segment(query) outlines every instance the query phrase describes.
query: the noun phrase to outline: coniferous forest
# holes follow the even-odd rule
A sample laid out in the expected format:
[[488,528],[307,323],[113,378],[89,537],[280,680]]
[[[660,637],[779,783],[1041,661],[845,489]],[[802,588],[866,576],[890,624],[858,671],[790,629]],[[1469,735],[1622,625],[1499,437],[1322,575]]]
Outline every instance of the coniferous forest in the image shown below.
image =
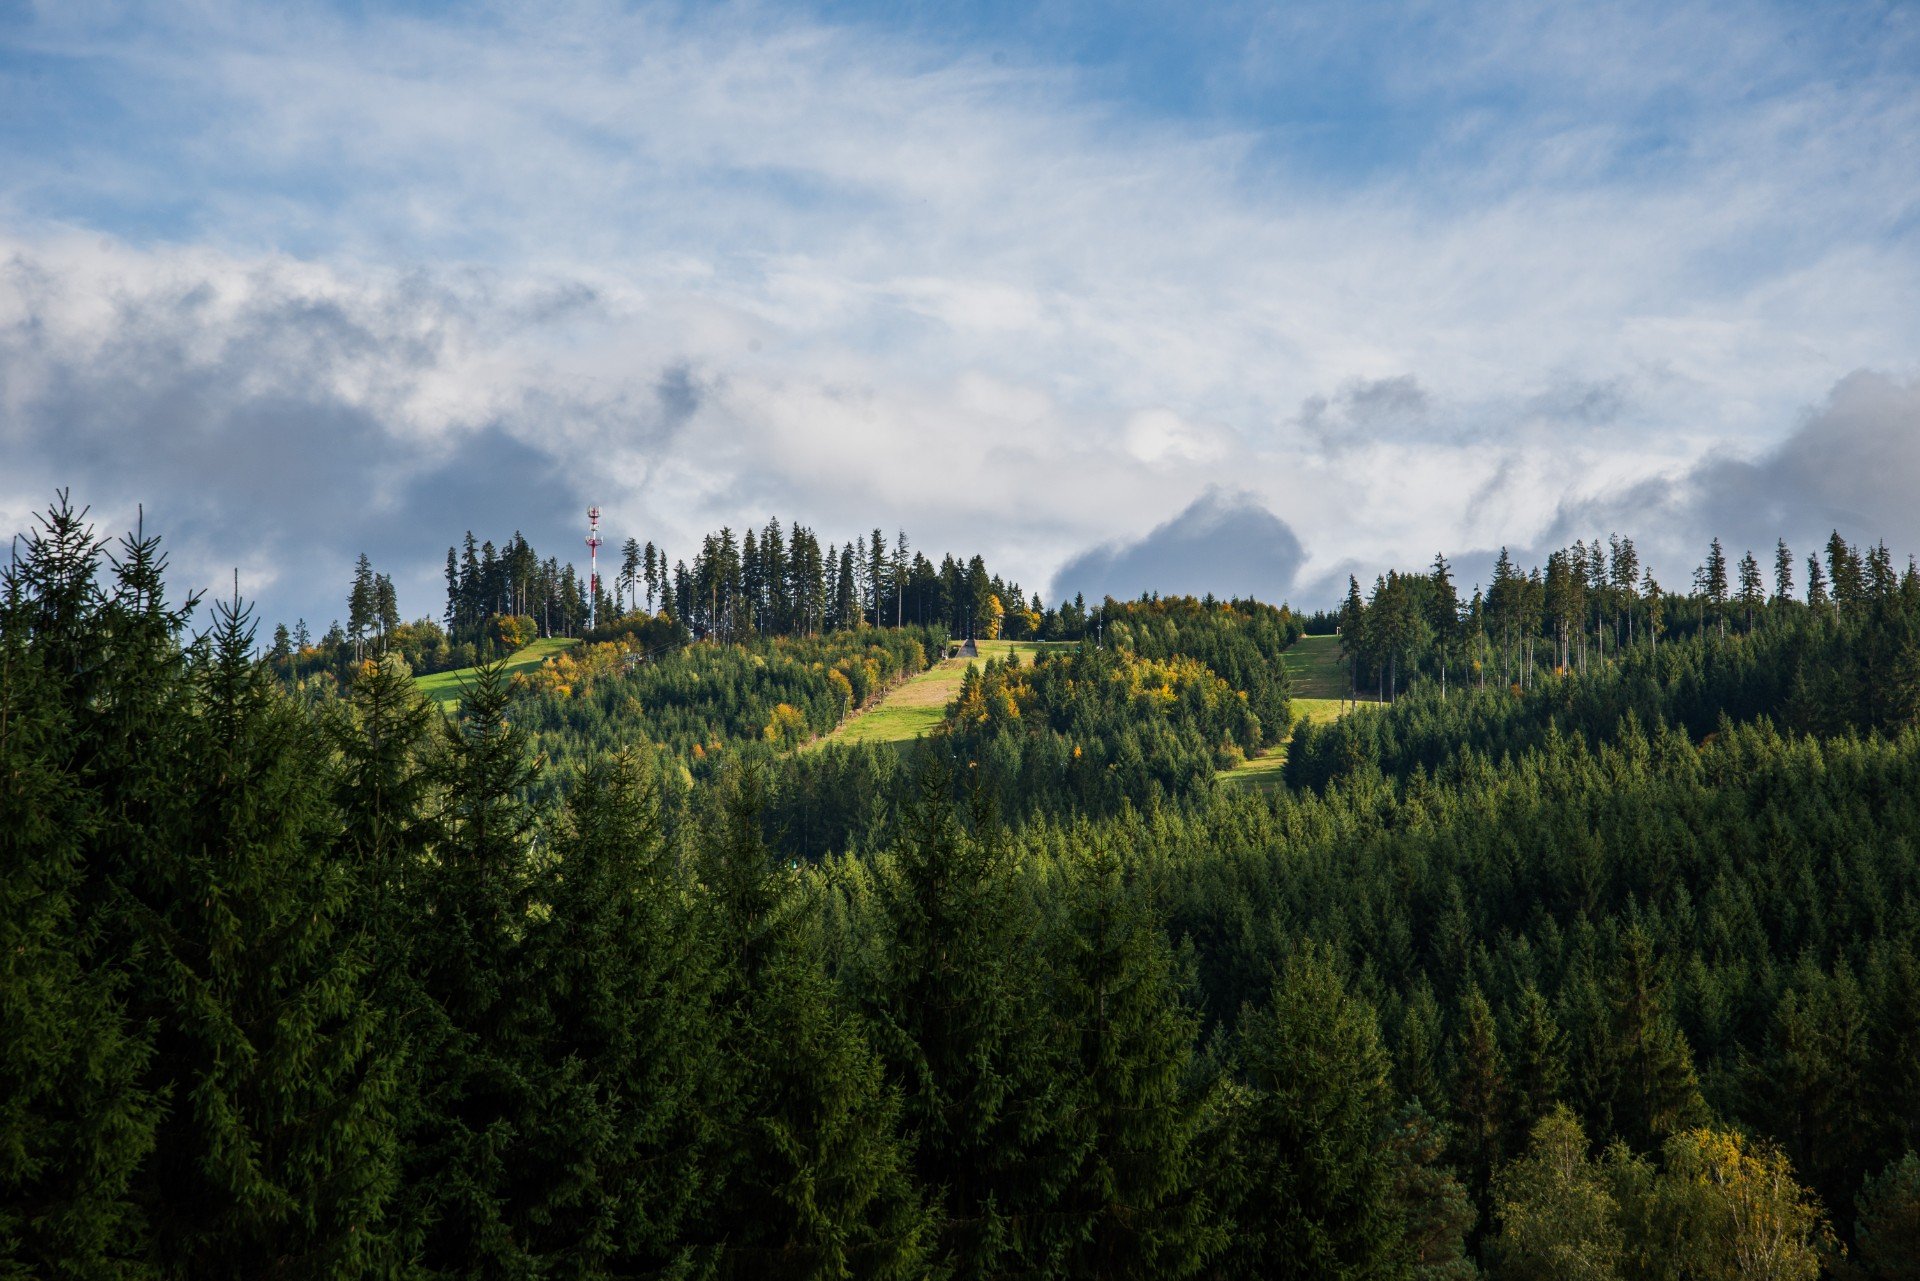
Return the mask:
[[[1839,536],[1804,561],[1779,544],[1769,574],[1713,544],[1688,588],[1662,588],[1625,538],[1581,543],[1524,569],[1503,552],[1484,591],[1461,592],[1448,563],[1385,577],[1319,616],[1252,601],[1169,596],[1049,609],[973,564],[938,567],[875,534],[827,556],[806,529],[712,538],[689,570],[641,547],[587,637],[537,671],[482,662],[450,711],[420,696],[413,675],[585,630],[580,579],[524,547],[449,552],[447,617],[409,652],[389,581],[362,563],[346,628],[326,647],[269,636],[247,602],[181,597],[153,534],[103,538],[63,496],[15,543],[0,620],[0,1277],[1375,1278],[1903,1278],[1920,1268],[1920,572]],[[947,658],[953,639],[1007,630],[1055,643],[970,668],[933,732],[909,744],[840,742],[831,732]],[[1298,718],[1288,651],[1337,628],[1345,714]],[[1233,770],[1283,752],[1272,787],[1232,786]]]

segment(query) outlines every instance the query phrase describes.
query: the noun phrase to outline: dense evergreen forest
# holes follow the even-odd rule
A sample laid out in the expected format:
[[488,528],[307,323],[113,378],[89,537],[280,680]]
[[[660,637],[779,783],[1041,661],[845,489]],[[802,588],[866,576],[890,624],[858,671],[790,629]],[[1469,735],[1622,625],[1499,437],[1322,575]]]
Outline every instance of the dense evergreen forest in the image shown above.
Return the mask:
[[543,559],[518,531],[500,544],[477,541],[472,531],[447,552],[444,615],[402,622],[394,583],[360,555],[347,599],[347,619],[315,638],[304,619],[274,627],[267,656],[289,682],[342,682],[368,657],[399,656],[416,675],[462,668],[502,658],[538,638],[563,637],[605,640],[642,635],[652,649],[695,638],[737,643],[768,637],[810,637],[865,627],[920,627],[960,636],[1072,639],[1088,627],[1089,610],[1079,597],[1055,611],[989,569],[979,554],[963,562],[948,554],[936,565],[911,547],[903,530],[890,546],[881,531],[823,549],[815,532],[795,522],[789,533],[776,518],[738,538],[729,527],[705,536],[690,568],[650,542],[627,538],[611,574],[596,581],[554,556]]
[[[1245,601],[1114,600],[1017,623],[1074,643],[971,673],[936,734],[910,749],[812,742],[977,625],[940,575],[877,577],[840,549],[858,613],[827,613],[765,575],[767,534],[732,561],[718,537],[705,576],[644,555],[607,632],[529,676],[482,668],[452,717],[419,699],[402,654],[360,641],[326,697],[296,697],[242,602],[169,601],[158,540],[136,532],[107,547],[63,499],[20,541],[0,609],[0,1276],[1736,1278],[1913,1277],[1920,1233],[1920,574],[1835,536],[1796,594],[1796,558],[1777,547],[1773,591],[1714,544],[1691,592],[1668,592],[1641,573],[1630,542],[1581,544],[1461,600],[1446,564],[1352,588],[1336,620]],[[1285,649],[1334,620],[1361,708],[1328,724],[1295,723]],[[1221,788],[1215,771],[1285,745],[1284,787]],[[487,598],[448,630],[526,616],[537,596]]]

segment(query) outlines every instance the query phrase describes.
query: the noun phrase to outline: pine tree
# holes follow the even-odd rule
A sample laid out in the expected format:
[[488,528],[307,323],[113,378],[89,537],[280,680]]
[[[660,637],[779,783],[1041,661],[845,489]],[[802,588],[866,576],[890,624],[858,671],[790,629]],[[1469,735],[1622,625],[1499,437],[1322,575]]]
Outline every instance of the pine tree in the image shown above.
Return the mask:
[[1402,1108],[1388,1143],[1392,1180],[1392,1199],[1401,1223],[1401,1263],[1411,1281],[1473,1281],[1479,1274],[1466,1255],[1466,1238],[1478,1217],[1466,1191],[1441,1159],[1448,1142],[1443,1129],[1416,1101]]
[[1775,591],[1773,601],[1777,604],[1792,600],[1795,585],[1794,578],[1794,556],[1782,537],[1777,542],[1775,561]]

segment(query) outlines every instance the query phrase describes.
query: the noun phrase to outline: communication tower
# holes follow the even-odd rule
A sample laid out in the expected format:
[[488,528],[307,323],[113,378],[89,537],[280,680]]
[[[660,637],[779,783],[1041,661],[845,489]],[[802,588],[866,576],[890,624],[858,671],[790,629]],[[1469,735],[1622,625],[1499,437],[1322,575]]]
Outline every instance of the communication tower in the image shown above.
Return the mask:
[[596,625],[595,613],[599,591],[599,583],[597,569],[597,552],[602,543],[599,531],[600,509],[595,505],[589,507],[587,514],[589,518],[589,533],[585,541],[590,550],[589,611],[589,631],[593,630]]

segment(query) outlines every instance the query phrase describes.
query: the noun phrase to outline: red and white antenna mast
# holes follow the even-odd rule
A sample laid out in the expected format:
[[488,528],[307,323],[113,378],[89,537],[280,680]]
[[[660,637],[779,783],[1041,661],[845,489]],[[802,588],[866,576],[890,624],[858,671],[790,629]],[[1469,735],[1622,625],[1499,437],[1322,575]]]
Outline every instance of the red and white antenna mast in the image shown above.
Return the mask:
[[593,630],[596,624],[595,613],[599,588],[597,568],[597,552],[602,543],[599,532],[600,509],[595,505],[588,508],[590,531],[585,541],[590,550],[589,613],[589,631]]

